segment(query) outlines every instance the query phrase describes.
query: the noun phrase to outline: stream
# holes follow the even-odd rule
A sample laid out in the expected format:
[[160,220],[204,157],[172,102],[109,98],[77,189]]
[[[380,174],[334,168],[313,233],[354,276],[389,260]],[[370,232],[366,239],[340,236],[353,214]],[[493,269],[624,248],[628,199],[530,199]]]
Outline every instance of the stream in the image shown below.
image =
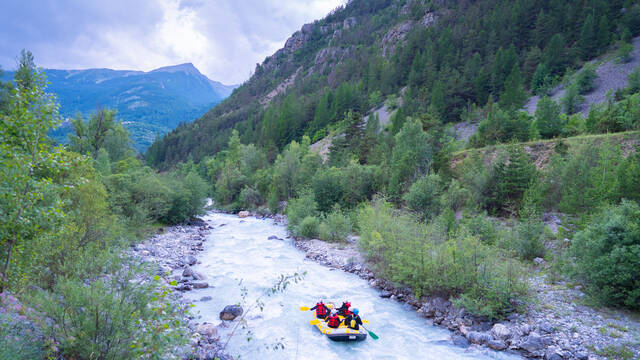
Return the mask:
[[[201,263],[194,266],[195,271],[205,276],[211,287],[187,292],[184,296],[194,303],[193,313],[200,316],[199,322],[220,323],[219,313],[226,305],[235,304],[242,300],[240,279],[248,294],[244,306],[248,329],[239,328],[227,347],[228,352],[243,359],[339,359],[345,357],[356,359],[517,359],[519,356],[485,349],[456,347],[449,341],[451,333],[445,329],[430,325],[406,305],[393,300],[380,298],[378,292],[370,287],[366,281],[352,274],[322,266],[305,258],[305,254],[293,246],[284,226],[276,225],[272,220],[249,217],[242,219],[234,215],[210,213],[204,218],[213,228],[198,259]],[[368,339],[357,343],[343,343],[331,341],[310,324],[313,313],[300,311],[301,306],[312,307],[319,299],[339,305],[348,299],[360,312],[362,318],[370,321],[367,327],[379,336],[379,340]],[[307,272],[301,282],[291,284],[285,291],[269,296],[264,294],[275,285],[281,275],[296,273]],[[227,328],[220,328],[221,341],[225,342],[236,321]],[[265,304],[264,311],[252,306],[258,297]],[[283,343],[284,349],[272,349],[276,343]],[[272,234],[284,240],[267,240]],[[210,301],[198,301],[205,296],[211,296]],[[247,330],[251,331],[251,341],[247,340]]]

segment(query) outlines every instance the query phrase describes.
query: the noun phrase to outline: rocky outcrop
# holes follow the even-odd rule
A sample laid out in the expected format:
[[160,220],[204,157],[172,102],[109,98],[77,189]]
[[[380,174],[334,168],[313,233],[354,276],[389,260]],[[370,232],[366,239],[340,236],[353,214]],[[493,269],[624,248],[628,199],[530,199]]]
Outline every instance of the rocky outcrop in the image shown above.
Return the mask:
[[409,20],[400,23],[389,29],[382,39],[382,55],[385,57],[390,57],[393,53],[398,45],[404,40],[408,33],[418,25],[426,27],[430,27],[437,19],[437,15],[430,12],[425,14],[425,15],[420,21],[416,22]]
[[238,213],[238,217],[243,218],[245,218],[249,216],[251,214],[247,211],[241,211]]
[[346,58],[351,54],[352,48],[332,47],[327,47],[322,49],[317,53],[314,61],[314,65],[309,69],[309,74],[319,73],[320,74],[326,75],[327,70],[333,68],[332,64],[339,64]]

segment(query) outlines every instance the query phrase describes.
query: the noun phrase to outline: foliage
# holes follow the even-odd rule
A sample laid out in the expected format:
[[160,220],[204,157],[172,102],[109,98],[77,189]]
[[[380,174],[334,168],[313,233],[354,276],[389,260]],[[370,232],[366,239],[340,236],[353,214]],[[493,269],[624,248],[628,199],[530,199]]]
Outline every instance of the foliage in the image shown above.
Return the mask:
[[515,262],[504,258],[497,249],[485,245],[473,237],[462,232],[449,239],[436,222],[428,224],[421,223],[409,214],[394,212],[389,203],[379,200],[372,205],[361,210],[358,219],[361,235],[359,245],[367,255],[369,262],[388,279],[410,286],[418,297],[423,294],[439,294],[456,298],[458,303],[473,314],[491,317],[499,317],[513,310],[512,301],[526,293],[526,286],[520,279],[520,273]]
[[538,103],[535,115],[536,119],[536,127],[538,131],[543,138],[552,138],[559,135],[561,133],[563,125],[560,115],[561,110],[557,103],[552,99],[545,96]]
[[513,112],[509,112],[502,109],[496,105],[488,105],[489,110],[485,119],[480,122],[477,133],[472,136],[469,145],[477,147],[494,144],[500,142],[507,142],[512,140],[521,141],[527,141],[531,136],[531,128],[533,121],[530,115],[523,111]]
[[[183,344],[181,316],[169,299],[169,289],[156,290],[158,284],[154,282],[143,284],[133,281],[137,273],[132,269],[121,268],[112,273],[109,279],[100,278],[92,280],[89,284],[79,279],[61,279],[53,289],[54,294],[43,294],[38,301],[40,310],[46,313],[53,322],[48,326],[44,326],[45,335],[52,339],[59,348],[59,353],[67,358],[136,359],[143,355],[156,359],[162,359],[174,346]],[[121,265],[116,260],[114,265]]]
[[518,224],[516,232],[516,250],[520,257],[526,260],[532,260],[539,257],[540,258],[544,257],[545,252],[545,248],[543,240],[544,230],[544,225],[539,218],[528,218]]
[[314,238],[318,237],[319,233],[320,223],[321,225],[319,218],[312,216],[306,216],[298,226],[295,232],[299,235],[308,238]]
[[627,63],[632,60],[633,52],[634,48],[632,44],[626,43],[621,43],[616,51],[616,59],[618,63]]
[[431,218],[438,215],[440,208],[440,197],[443,192],[443,188],[442,181],[439,175],[435,174],[428,174],[417,181],[413,184],[403,198],[409,208],[417,213],[421,214],[423,218]]
[[423,131],[422,124],[419,120],[408,119],[400,131],[394,137],[394,145],[391,162],[392,166],[391,170],[390,189],[390,193],[399,197],[410,185],[415,179],[427,173],[431,165],[433,154],[433,150],[430,144],[431,138],[428,133]]
[[571,252],[575,259],[575,274],[577,278],[584,282],[586,290],[597,300],[603,304],[614,306],[624,306],[638,311],[640,302],[640,286],[638,282],[640,278],[640,208],[637,203],[629,201],[623,201],[619,206],[609,207],[594,216],[587,228],[575,234],[572,243]]
[[345,242],[352,231],[352,225],[349,217],[344,214],[337,206],[332,211],[325,216],[322,222],[319,226],[319,235],[320,239],[333,242]]
[[287,219],[287,227],[291,230],[295,231],[299,224],[307,217],[314,217],[318,215],[317,205],[311,192],[301,193],[300,197],[292,199],[287,203],[286,211]]

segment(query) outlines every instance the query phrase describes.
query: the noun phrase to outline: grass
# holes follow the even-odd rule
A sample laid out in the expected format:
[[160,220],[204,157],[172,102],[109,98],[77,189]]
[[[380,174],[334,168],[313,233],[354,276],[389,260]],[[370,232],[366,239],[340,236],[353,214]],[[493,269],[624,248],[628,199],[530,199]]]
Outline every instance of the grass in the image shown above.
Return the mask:
[[592,142],[595,144],[604,140],[611,139],[615,139],[617,143],[621,143],[627,140],[640,139],[640,131],[635,130],[626,132],[599,134],[585,134],[571,137],[550,139],[542,139],[516,143],[502,143],[493,145],[489,145],[481,148],[474,148],[462,150],[452,153],[451,158],[452,169],[453,168],[471,154],[476,153],[480,154],[482,158],[494,153],[498,150],[508,150],[517,147],[522,147],[526,146],[535,147],[545,147],[549,150],[554,150],[551,146],[560,141],[564,142],[568,147],[576,146],[585,142]]
[[627,332],[628,330],[628,328],[624,326],[616,324],[617,323],[608,322],[607,325],[608,326],[622,332]]
[[609,345],[601,349],[596,349],[593,345],[588,345],[586,348],[598,355],[610,359],[628,360],[633,359],[634,355],[632,350],[631,350],[625,345]]

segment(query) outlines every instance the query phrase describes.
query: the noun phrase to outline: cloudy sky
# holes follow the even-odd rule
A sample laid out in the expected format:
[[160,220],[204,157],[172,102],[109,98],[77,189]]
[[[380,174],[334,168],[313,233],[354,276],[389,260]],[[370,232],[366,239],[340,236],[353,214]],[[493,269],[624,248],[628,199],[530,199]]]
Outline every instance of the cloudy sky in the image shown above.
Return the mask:
[[68,69],[103,68],[142,70],[146,71],[163,66],[192,62],[199,70],[212,79],[228,84],[240,83],[248,78],[255,65],[284,45],[285,40],[305,23],[321,18],[346,0],[87,0],[11,0],[3,3],[0,13],[0,66],[7,71],[15,68],[17,55],[23,47],[33,52],[37,65],[45,68]]

